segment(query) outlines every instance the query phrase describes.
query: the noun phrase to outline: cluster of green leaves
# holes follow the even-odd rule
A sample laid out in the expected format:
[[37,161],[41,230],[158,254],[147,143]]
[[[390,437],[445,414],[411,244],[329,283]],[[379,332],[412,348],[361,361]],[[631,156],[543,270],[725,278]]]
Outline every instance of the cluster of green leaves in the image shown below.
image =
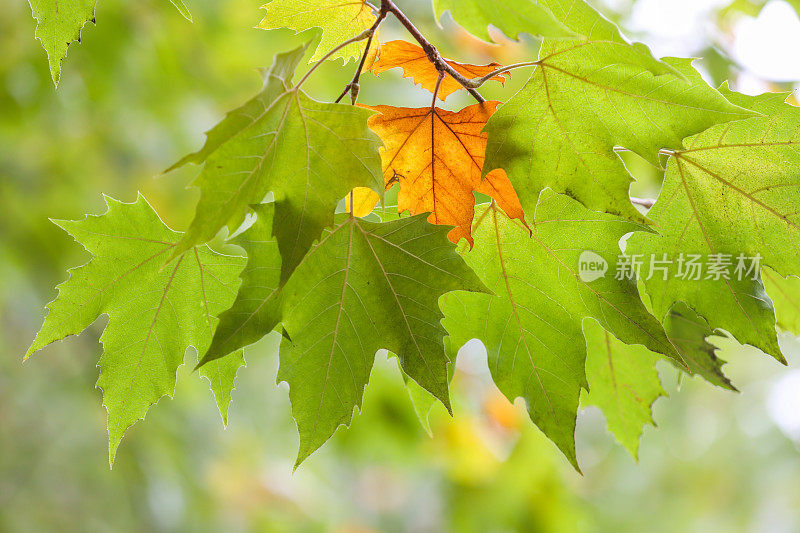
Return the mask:
[[[782,93],[750,97],[709,86],[686,59],[655,58],[645,46],[628,42],[614,25],[582,0],[433,0],[437,15],[446,10],[471,33],[486,40],[490,23],[514,39],[524,32],[544,38],[539,54],[526,65],[535,69],[523,88],[506,102],[485,102],[452,113],[436,107],[458,86],[444,86],[432,53],[410,43],[389,43],[381,53],[376,27],[397,7],[385,1],[375,10],[364,1],[316,0],[268,3],[261,28],[318,29],[309,73],[293,81],[309,46],[277,55],[260,92],[208,131],[205,146],[171,166],[204,165],[195,183],[201,194],[194,219],[184,234],[168,229],[142,197],[130,205],[108,199],[108,213],[76,222],[57,222],[94,256],[88,264],[71,271],[26,357],[53,341],[81,332],[100,315],[108,315],[99,383],[108,412],[111,461],[124,431],[164,395],[171,395],[188,345],[198,350],[200,374],[208,378],[224,419],[244,348],[277,329],[282,335],[278,380],[287,382],[300,436],[298,464],[316,450],[360,407],[376,353],[383,349],[395,355],[421,419],[435,401],[451,409],[448,388],[457,349],[475,337],[485,345],[493,381],[509,399],[524,398],[531,419],[579,469],[573,436],[580,404],[600,407],[617,439],[635,455],[644,424],[652,423],[651,404],[664,393],[655,366],[662,359],[719,387],[734,390],[708,337],[724,331],[782,361],[775,327],[798,331],[800,317],[792,297],[800,282],[799,227],[800,110],[785,103]],[[433,106],[419,109],[318,102],[301,89],[320,60],[353,58],[377,72],[396,67],[434,93]],[[626,254],[717,254],[761,256],[765,268],[752,279],[681,280],[673,265],[665,278],[636,279],[613,276],[627,235]],[[631,150],[665,172],[662,193],[649,213],[636,209],[628,194],[632,178],[616,152]],[[214,253],[206,244],[226,229],[247,258]],[[446,60],[457,73],[501,81],[496,65],[468,65]],[[610,275],[588,280],[578,270],[583,253],[606,262]],[[398,206],[372,209],[385,191],[399,184]],[[474,190],[492,201],[475,203]]]

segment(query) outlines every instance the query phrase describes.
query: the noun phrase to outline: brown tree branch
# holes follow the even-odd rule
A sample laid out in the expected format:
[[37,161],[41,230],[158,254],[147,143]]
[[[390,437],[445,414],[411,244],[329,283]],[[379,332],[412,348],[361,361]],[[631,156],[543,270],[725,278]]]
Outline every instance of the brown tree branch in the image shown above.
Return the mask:
[[430,62],[435,66],[438,71],[447,73],[449,75],[467,90],[480,104],[486,100],[477,92],[472,84],[472,81],[459,73],[445,61],[434,45],[429,42],[407,17],[396,5],[393,0],[382,0],[381,7],[381,11],[386,11],[393,14],[397,19],[420,45],[425,52]]
[[376,21],[369,30],[369,34],[366,45],[359,64],[355,73],[350,83],[345,88],[339,97],[334,102],[339,103],[349,92],[351,95],[351,103],[355,105],[360,88],[359,81],[368,56],[373,39],[378,28],[386,17],[389,12],[385,9],[381,8]]

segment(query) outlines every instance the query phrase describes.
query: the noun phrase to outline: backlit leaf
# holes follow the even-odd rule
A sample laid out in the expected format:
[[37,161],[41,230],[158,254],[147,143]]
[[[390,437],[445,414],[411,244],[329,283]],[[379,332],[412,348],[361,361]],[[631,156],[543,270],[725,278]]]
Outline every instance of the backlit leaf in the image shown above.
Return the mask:
[[[588,210],[566,196],[545,192],[537,208],[535,219],[530,225],[533,233],[519,221],[511,220],[493,204],[480,206],[473,229],[476,245],[462,256],[495,295],[455,293],[447,297],[444,305],[445,325],[455,348],[474,338],[480,339],[487,348],[490,369],[496,385],[511,401],[520,396],[526,400],[530,417],[577,468],[574,440],[574,431],[580,391],[587,386],[585,374],[586,344],[583,340],[582,323],[587,317],[596,319],[603,328],[626,344],[639,344],[680,361],[680,356],[671,344],[661,326],[642,304],[635,283],[628,279],[617,280],[614,275],[621,236],[629,232],[644,230],[643,226]],[[578,264],[587,258],[607,266],[605,274],[594,279],[581,276]]]
[[76,41],[80,41],[81,30],[86,23],[90,21],[94,22],[94,13],[96,0],[29,0],[33,16],[37,21],[35,36],[42,44],[47,54],[51,76],[56,87],[60,80],[62,60],[66,57],[68,45]]
[[[300,33],[315,28],[321,29],[322,37],[310,60],[315,63],[336,46],[358,35],[372,26],[375,22],[376,18],[368,4],[363,0],[273,0],[261,7],[267,12],[257,27],[264,29],[288,28]],[[350,44],[333,54],[330,59],[342,58],[345,64],[351,59],[359,60],[364,50],[365,41]],[[378,40],[373,38],[373,57],[378,49]]]
[[[424,50],[419,45],[400,40],[383,43],[378,60],[372,65],[371,69],[376,75],[396,67],[402,68],[404,77],[412,78],[414,82],[433,93],[436,88],[439,72],[428,58]],[[445,61],[457,71],[468,79],[482,77],[487,75],[501,67],[500,63],[491,63],[487,65],[474,65],[461,63],[446,59]],[[443,101],[451,94],[463,88],[452,76],[444,76],[436,97]],[[490,79],[504,83],[509,73],[504,73],[493,77]]]
[[[217,322],[216,316],[232,304],[239,282],[238,275],[244,264],[244,258],[217,254],[205,246],[192,247],[163,268],[164,261],[182,236],[165,225],[141,195],[134,204],[125,204],[107,197],[108,211],[101,216],[89,216],[79,221],[57,221],[58,225],[71,234],[93,257],[89,263],[71,270],[68,280],[60,285],[58,298],[48,305],[49,313],[25,358],[50,343],[81,332],[102,315],[109,315],[109,321],[101,338],[104,350],[99,362],[101,373],[97,385],[103,392],[103,402],[108,411],[109,453],[112,464],[118,446],[126,429],[144,416],[150,406],[166,395],[173,395],[177,368],[183,363],[185,350],[192,345],[202,354],[210,342]],[[225,419],[232,377],[212,386]]]
[[[664,184],[658,200],[648,214],[658,225],[658,235],[634,235],[629,242],[630,253],[646,258],[665,255],[671,261],[667,276],[654,276],[644,282],[657,316],[663,316],[675,302],[683,301],[708,320],[710,327],[730,332],[739,342],[755,346],[783,361],[777,342],[773,304],[764,289],[757,267],[768,266],[783,276],[800,274],[800,261],[796,252],[800,237],[800,150],[800,109],[782,103],[786,95],[774,94],[749,97],[725,90],[726,96],[739,105],[745,106],[765,115],[711,128],[687,140],[685,149],[677,151],[670,160]],[[686,260],[695,255],[703,269],[698,277],[686,267]],[[716,261],[722,273],[716,274],[708,267]]]
[[275,203],[254,205],[257,218],[253,225],[230,241],[243,248],[247,255],[247,263],[241,274],[242,282],[235,300],[228,310],[221,314],[212,342],[200,361],[201,370],[205,369],[216,361],[239,349],[254,343],[270,332],[277,326],[281,319],[280,304],[282,286],[280,276],[281,259],[277,241],[272,235],[274,221]]
[[446,239],[447,228],[428,224],[422,215],[383,223],[372,223],[351,216],[325,234],[298,268],[283,289],[282,304],[285,334],[281,349],[278,379],[289,383],[293,414],[300,433],[298,464],[326,441],[340,424],[349,424],[355,407],[360,406],[376,352],[384,348],[397,355],[403,372],[438,399],[449,409],[447,358],[443,343],[445,331],[440,322],[443,317],[438,302],[440,296],[451,291],[486,291],[485,287],[455,252],[455,246]]
[[762,272],[763,280],[766,290],[774,304],[778,327],[795,335],[800,335],[800,277],[794,276],[783,277],[766,267]]
[[[470,227],[473,217],[475,200],[472,193],[482,187],[481,178],[487,136],[481,132],[488,119],[497,107],[498,102],[486,102],[469,106],[457,112],[433,108],[401,108],[382,105],[369,108],[381,113],[370,118],[369,125],[385,143],[381,151],[386,188],[399,181],[398,211],[409,211],[413,214],[430,213],[429,222],[455,226],[448,236],[454,243],[463,237],[471,242]],[[486,177],[482,192],[504,191],[508,205],[518,202],[505,174],[495,171]],[[522,212],[513,208],[508,212]]]
[[351,212],[351,199],[354,206],[352,209],[353,214],[358,217],[363,217],[372,212],[376,205],[380,201],[380,197],[376,192],[371,189],[363,187],[357,187],[352,192],[352,197],[349,193],[345,198],[346,204],[346,212]]
[[642,44],[631,45],[623,39],[615,27],[581,0],[553,6],[555,15],[585,36],[577,41],[545,41],[540,52],[539,63],[527,84],[493,115],[486,128],[489,136],[484,173],[499,167],[506,170],[526,211],[534,209],[540,191],[547,187],[573,197],[591,209],[608,212],[638,222],[645,220],[629,201],[628,190],[632,179],[614,150],[623,146],[657,165],[659,150],[663,148],[680,149],[684,138],[716,124],[751,116],[749,112],[732,104],[703,81],[687,60],[657,61]]
[[241,367],[246,366],[242,350],[239,350],[220,359],[215,360],[209,364],[202,366],[199,370],[200,375],[208,380],[218,406],[223,421],[223,425],[227,426],[228,420],[228,409],[231,402],[231,394],[235,387],[235,379],[238,372]]
[[660,356],[639,345],[629,345],[622,343],[592,320],[586,320],[583,329],[588,349],[588,355],[586,361],[586,371],[589,388],[584,395],[583,404],[596,406],[602,410],[609,430],[617,439],[634,457],[638,457],[639,442],[644,426],[648,424],[655,425],[652,416],[652,405],[660,396],[667,396],[661,385],[655,365]]
[[272,68],[265,76],[265,84],[261,93],[228,116],[209,132],[206,144],[200,151],[184,158],[176,166],[189,162],[205,162],[203,169],[195,184],[202,191],[195,216],[186,234],[173,253],[173,257],[196,244],[208,241],[225,225],[232,231],[239,226],[252,204],[260,203],[268,192],[272,192],[277,202],[273,230],[283,259],[281,279],[286,280],[324,228],[332,224],[335,206],[354,187],[361,186],[381,190],[382,182],[378,149],[381,141],[367,126],[367,119],[373,114],[368,110],[350,105],[317,102],[290,85],[291,77],[304,51],[302,47],[294,51],[278,55]]
[[716,347],[706,340],[715,333],[709,326],[707,321],[683,303],[677,303],[670,311],[664,321],[664,326],[670,340],[681,355],[686,366],[680,368],[692,375],[698,375],[715,385],[733,391],[737,390],[723,372],[722,367],[726,362],[718,357]]
[[449,11],[455,21],[472,34],[486,41],[492,40],[488,32],[488,25],[496,26],[507,36],[513,39],[518,39],[520,33],[527,33],[532,35],[553,38],[575,38],[575,33],[558,20],[545,4],[536,0],[433,0],[436,15],[439,19],[444,11]]

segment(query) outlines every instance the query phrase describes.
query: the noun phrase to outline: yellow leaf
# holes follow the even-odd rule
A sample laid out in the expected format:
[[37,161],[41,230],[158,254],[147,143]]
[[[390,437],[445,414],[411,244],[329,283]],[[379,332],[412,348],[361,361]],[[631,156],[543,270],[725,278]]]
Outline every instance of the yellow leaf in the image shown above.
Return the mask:
[[356,217],[365,217],[371,213],[380,199],[379,195],[371,189],[364,187],[357,187],[353,189],[352,193],[347,195],[345,199],[346,207],[346,212],[351,212],[351,198],[352,196],[354,206],[353,213]]

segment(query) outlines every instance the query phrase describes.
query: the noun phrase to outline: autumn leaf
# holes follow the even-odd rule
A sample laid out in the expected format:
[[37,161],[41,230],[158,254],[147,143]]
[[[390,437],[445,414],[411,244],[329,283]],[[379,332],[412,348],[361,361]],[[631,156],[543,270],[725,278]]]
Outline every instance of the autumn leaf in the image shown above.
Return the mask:
[[[524,214],[515,192],[503,169],[497,169],[484,179],[476,191],[494,198],[509,217],[519,219],[524,222]],[[370,188],[356,187],[345,199],[346,212],[351,212],[350,204],[352,199],[354,207],[353,214],[358,217],[364,217],[371,213],[380,200],[379,195]]]
[[[421,47],[415,44],[400,40],[395,40],[382,45],[380,55],[377,61],[372,65],[371,69],[376,75],[396,67],[403,68],[403,77],[412,78],[414,82],[433,93],[437,84],[439,72]],[[494,62],[487,65],[478,65],[466,64],[446,59],[445,61],[459,73],[469,79],[486,76],[502,66],[498,63]],[[463,88],[457,81],[450,76],[446,76],[442,81],[437,96],[440,100],[445,101],[449,95]],[[494,76],[489,79],[504,83],[509,73],[505,73]]]
[[413,214],[432,213],[428,219],[431,223],[456,226],[447,236],[454,242],[464,237],[471,243],[470,227],[474,216],[474,190],[488,194],[502,203],[507,212],[522,215],[516,195],[504,171],[491,172],[481,183],[481,173],[486,145],[486,135],[481,131],[500,102],[493,101],[469,106],[457,112],[434,108],[406,108],[381,105],[369,108],[381,113],[369,118],[369,126],[385,142],[381,152],[384,176],[387,188],[397,181],[401,185],[398,200],[398,212],[408,211]]
[[345,204],[346,212],[351,212],[351,201],[353,205],[352,212],[357,217],[363,217],[369,214],[380,200],[380,196],[376,192],[369,188],[365,187],[356,187],[349,195],[345,197]]

